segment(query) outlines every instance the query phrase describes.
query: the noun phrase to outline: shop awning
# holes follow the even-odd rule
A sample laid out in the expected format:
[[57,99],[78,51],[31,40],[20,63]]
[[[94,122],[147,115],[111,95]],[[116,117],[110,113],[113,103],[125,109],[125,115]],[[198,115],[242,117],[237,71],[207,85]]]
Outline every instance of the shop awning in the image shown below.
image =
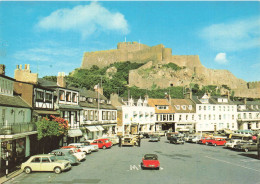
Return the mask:
[[103,131],[105,129],[101,126],[96,126],[96,127],[99,131]]
[[55,111],[41,110],[34,110],[33,112],[40,115],[60,115],[59,112]]
[[69,130],[68,131],[68,136],[71,137],[75,137],[82,136],[83,135],[81,130],[79,129],[71,129]]
[[86,126],[85,128],[92,132],[98,131],[100,130],[95,127],[97,126]]

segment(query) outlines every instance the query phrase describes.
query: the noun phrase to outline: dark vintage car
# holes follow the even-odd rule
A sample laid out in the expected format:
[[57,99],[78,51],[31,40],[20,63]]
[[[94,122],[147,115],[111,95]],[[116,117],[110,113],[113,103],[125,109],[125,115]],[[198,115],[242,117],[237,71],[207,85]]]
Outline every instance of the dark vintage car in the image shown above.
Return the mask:
[[160,141],[160,136],[155,134],[153,135],[151,135],[149,139],[149,142],[156,142]]
[[182,137],[178,136],[175,136],[171,137],[169,141],[171,142],[169,143],[178,144],[184,144],[184,141]]
[[63,149],[56,149],[58,150],[54,150],[50,153],[48,154],[55,155],[56,159],[59,160],[67,160],[69,161],[71,165],[75,165],[80,163],[79,162],[76,156],[74,156],[72,151],[71,150]]
[[143,158],[142,157],[141,168],[143,169],[148,168],[152,169],[156,169],[159,170],[160,168],[160,163],[158,159],[158,156],[155,154],[145,154]]
[[234,149],[237,150],[241,150],[246,152],[251,151],[257,151],[257,143],[251,142],[243,142],[241,143],[240,143],[234,146]]

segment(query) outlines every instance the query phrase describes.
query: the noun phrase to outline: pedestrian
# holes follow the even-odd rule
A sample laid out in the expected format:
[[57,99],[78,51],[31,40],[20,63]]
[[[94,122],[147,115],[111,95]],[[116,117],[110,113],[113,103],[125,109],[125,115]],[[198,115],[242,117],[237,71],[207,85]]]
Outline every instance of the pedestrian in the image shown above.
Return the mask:
[[121,147],[122,143],[122,139],[120,135],[119,137],[119,147]]
[[141,138],[139,134],[138,136],[138,147],[142,146],[141,145]]

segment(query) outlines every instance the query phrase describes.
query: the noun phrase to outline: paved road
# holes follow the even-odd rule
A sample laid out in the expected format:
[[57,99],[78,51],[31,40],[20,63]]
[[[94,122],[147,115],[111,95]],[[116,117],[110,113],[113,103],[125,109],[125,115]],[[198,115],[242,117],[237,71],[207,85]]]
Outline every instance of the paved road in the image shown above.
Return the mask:
[[[148,139],[143,139],[140,147],[125,147],[119,148],[117,145],[110,149],[102,150],[87,156],[86,160],[77,166],[73,166],[71,170],[60,174],[56,174],[49,172],[35,172],[28,175],[24,173],[7,183],[20,184],[55,183],[60,184],[73,183],[77,184],[81,183],[102,184],[156,184],[160,183],[165,184],[209,184],[260,184],[260,160],[256,159],[256,152],[237,152],[217,147],[186,143],[182,145],[169,144],[164,136],[160,142],[148,142]],[[157,153],[162,166],[160,170],[140,170],[141,157],[147,153]]]

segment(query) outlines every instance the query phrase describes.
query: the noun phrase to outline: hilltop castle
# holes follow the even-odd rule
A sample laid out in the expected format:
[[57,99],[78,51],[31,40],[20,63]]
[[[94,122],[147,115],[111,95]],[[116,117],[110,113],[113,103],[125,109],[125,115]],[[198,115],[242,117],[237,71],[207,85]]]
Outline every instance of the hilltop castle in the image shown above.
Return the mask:
[[[200,85],[200,86],[207,85],[215,85],[217,86],[226,85],[230,88],[235,91],[235,96],[245,97],[260,98],[260,82],[248,83],[241,79],[236,78],[232,73],[227,70],[219,70],[209,69],[203,66],[201,63],[198,55],[172,55],[172,48],[166,48],[161,44],[151,47],[147,45],[136,42],[121,42],[117,44],[117,48],[118,49],[92,52],[85,52],[82,61],[81,68],[88,69],[95,65],[101,68],[108,66],[113,63],[118,62],[125,62],[127,61],[139,63],[144,63],[144,65],[137,69],[129,72],[129,85],[145,89],[148,89],[155,85],[162,88],[166,88],[170,86],[184,86],[189,85],[191,81]],[[184,69],[177,71],[173,71],[172,69],[163,67],[169,63],[173,63]]]

